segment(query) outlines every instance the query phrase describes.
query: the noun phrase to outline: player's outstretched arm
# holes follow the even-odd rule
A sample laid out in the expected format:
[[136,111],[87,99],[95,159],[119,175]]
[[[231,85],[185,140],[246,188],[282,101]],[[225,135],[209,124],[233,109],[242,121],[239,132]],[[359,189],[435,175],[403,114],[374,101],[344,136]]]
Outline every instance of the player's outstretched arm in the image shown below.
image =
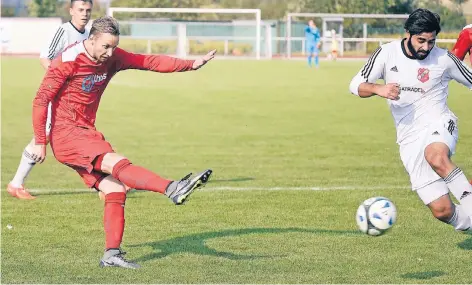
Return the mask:
[[211,51],[200,59],[194,60],[186,60],[163,55],[147,55],[130,53],[121,49],[117,48],[114,55],[115,65],[114,67],[117,71],[129,69],[133,69],[146,70],[163,73],[180,72],[196,70],[200,68],[215,57],[216,50]]
[[455,55],[449,52],[448,52],[447,75],[449,80],[453,79],[467,87],[471,90],[472,90],[472,70],[462,61]]
[[199,69],[206,64],[206,63],[214,58],[216,53],[216,50],[209,51],[206,55],[199,59],[195,60],[192,66],[193,68],[193,70],[195,70]]

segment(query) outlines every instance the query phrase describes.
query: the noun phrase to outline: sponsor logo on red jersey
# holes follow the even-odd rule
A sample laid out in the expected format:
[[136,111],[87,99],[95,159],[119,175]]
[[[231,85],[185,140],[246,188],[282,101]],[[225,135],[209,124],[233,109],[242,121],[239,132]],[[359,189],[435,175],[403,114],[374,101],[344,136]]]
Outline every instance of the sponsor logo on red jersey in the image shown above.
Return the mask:
[[107,73],[106,73],[99,75],[95,74],[91,75],[85,77],[82,83],[82,90],[87,93],[90,92],[95,85],[99,86],[102,84],[103,84],[107,77]]

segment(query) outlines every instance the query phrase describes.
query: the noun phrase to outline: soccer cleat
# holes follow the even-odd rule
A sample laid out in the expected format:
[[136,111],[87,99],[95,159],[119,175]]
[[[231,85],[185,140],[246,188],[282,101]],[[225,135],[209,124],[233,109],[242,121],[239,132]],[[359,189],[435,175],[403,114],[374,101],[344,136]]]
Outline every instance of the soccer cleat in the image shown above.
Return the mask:
[[180,205],[184,203],[193,192],[197,189],[204,186],[208,181],[212,173],[212,169],[208,169],[195,176],[194,178],[190,179],[191,173],[186,176],[179,181],[173,181],[167,188],[165,193],[176,205]]
[[136,269],[142,267],[138,264],[128,261],[123,257],[126,253],[120,249],[108,249],[104,254],[104,255],[101,260],[99,266],[103,268],[104,267],[120,267],[134,269]]
[[10,184],[8,184],[7,189],[7,191],[10,195],[19,199],[28,200],[33,200],[37,198],[33,196],[32,196],[23,185],[20,187],[15,187]]

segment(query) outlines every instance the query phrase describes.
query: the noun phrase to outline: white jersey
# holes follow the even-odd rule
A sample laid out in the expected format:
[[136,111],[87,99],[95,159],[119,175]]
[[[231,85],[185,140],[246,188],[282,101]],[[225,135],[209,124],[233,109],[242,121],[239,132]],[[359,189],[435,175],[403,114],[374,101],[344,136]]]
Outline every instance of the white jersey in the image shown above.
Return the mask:
[[77,42],[80,42],[88,38],[90,30],[86,26],[84,32],[80,32],[70,21],[61,25],[50,38],[47,43],[47,44],[43,49],[40,54],[40,58],[47,58],[51,60],[53,59],[66,48],[71,45]]
[[396,83],[400,85],[400,100],[387,100],[396,125],[397,135],[397,143],[402,144],[414,141],[419,133],[440,120],[442,116],[448,113],[454,115],[447,106],[448,88],[449,81],[455,80],[472,90],[472,71],[455,56],[446,50],[435,46],[427,57],[423,60],[417,60],[407,55],[402,39],[382,45],[374,52],[364,66],[353,79],[350,86],[350,91],[358,96],[358,87],[362,82],[375,83],[379,79],[383,79],[385,84]]
[[[52,60],[56,57],[69,46],[75,43],[80,42],[88,38],[90,30],[86,27],[84,31],[80,32],[69,20],[69,22],[62,24],[49,39],[46,46],[43,49],[40,54],[40,58],[47,58]],[[46,133],[49,134],[51,127],[51,104],[49,104],[48,111],[46,129]]]

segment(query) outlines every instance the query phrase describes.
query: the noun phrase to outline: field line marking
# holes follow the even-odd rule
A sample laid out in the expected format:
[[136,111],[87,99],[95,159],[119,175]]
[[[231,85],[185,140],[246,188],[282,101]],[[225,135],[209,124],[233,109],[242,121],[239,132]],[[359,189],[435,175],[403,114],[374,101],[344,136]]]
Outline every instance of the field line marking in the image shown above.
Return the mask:
[[[344,186],[320,186],[298,187],[252,187],[218,186],[213,186],[215,187],[208,186],[197,191],[209,192],[216,191],[330,191],[353,190],[406,190],[411,188],[407,186],[391,185],[367,186],[361,186],[348,185]],[[93,192],[95,191],[90,189],[84,188],[72,189],[65,188],[61,189],[43,188],[34,188],[29,190],[33,193],[48,193],[71,192]]]

